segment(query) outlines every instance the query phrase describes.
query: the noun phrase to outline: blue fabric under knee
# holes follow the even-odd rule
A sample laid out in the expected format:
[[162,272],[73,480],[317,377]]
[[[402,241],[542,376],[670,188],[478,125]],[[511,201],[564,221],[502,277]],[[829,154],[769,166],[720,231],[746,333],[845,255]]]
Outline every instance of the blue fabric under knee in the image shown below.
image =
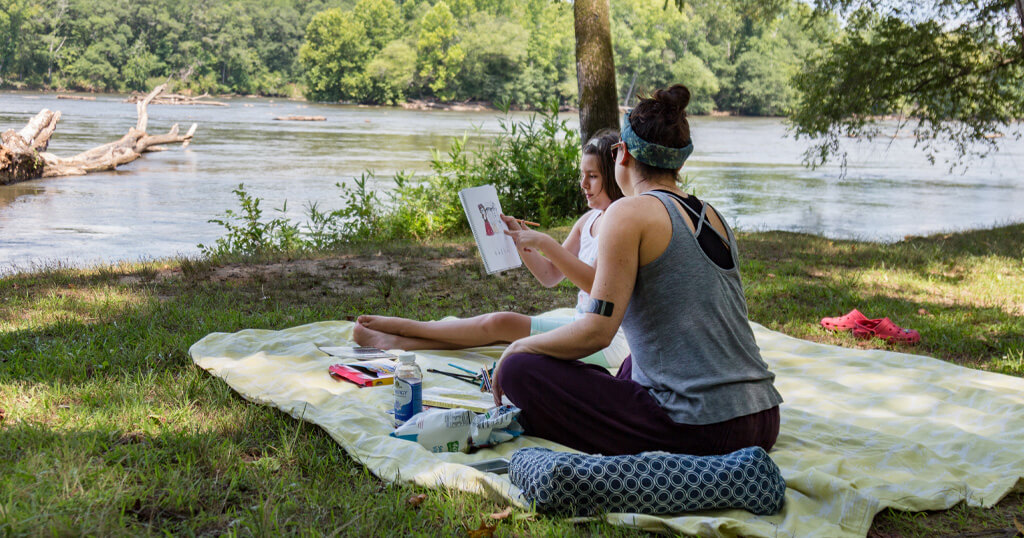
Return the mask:
[[546,448],[530,447],[517,450],[509,460],[509,478],[540,511],[574,515],[590,515],[606,512],[635,512],[647,514],[660,514],[738,508],[760,515],[776,514],[784,507],[786,484],[779,469],[761,447],[745,448],[726,455],[702,457],[661,452],[651,452],[627,456],[598,456],[552,451]]
[[[531,316],[531,323],[530,336],[548,332],[572,323],[575,319],[571,317],[551,317]],[[614,345],[620,343],[616,342],[611,346],[579,360],[590,364],[594,364],[606,368],[618,368],[628,351],[628,350],[621,352],[622,357],[610,357],[613,347],[622,347]]]

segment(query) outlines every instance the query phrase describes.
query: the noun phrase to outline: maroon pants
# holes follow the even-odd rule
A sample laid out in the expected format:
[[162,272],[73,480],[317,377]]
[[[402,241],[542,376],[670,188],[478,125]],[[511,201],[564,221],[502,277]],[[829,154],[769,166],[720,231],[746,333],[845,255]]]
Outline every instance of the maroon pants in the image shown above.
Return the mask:
[[692,425],[675,423],[644,387],[631,380],[631,357],[627,357],[616,376],[612,376],[603,368],[578,361],[561,360],[535,354],[517,353],[503,359],[499,372],[500,386],[511,402],[522,410],[519,420],[528,435],[538,436],[587,453],[609,455],[633,454],[656,450],[695,455],[726,454],[742,448],[755,445],[769,451],[778,437],[780,420],[778,407],[714,424]]

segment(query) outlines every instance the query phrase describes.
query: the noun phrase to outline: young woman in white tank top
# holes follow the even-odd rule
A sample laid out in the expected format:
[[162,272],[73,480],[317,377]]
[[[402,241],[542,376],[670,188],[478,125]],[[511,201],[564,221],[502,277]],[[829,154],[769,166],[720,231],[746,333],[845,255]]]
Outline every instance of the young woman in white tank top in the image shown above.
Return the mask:
[[[583,314],[589,302],[589,291],[594,281],[597,240],[604,210],[623,195],[614,180],[614,163],[611,148],[619,139],[618,132],[599,133],[582,148],[580,187],[591,209],[575,223],[566,240],[561,244],[545,233],[523,227],[512,217],[502,216],[526,266],[542,285],[551,288],[566,278],[580,288],[574,317],[540,317],[511,312],[494,312],[465,319],[424,322],[402,318],[368,315],[359,316],[353,332],[354,340],[360,345],[389,349],[415,350],[422,349],[458,349],[510,342],[567,325]],[[582,359],[587,362],[614,369],[630,354],[621,330],[609,346]]]

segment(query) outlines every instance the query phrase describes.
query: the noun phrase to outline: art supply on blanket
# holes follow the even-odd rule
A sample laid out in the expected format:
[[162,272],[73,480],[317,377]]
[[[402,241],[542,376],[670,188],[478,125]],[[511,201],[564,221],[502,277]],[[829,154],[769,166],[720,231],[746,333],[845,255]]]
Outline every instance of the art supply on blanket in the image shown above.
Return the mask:
[[395,360],[383,358],[331,365],[328,369],[330,375],[336,379],[349,381],[363,387],[372,386],[389,385],[394,382],[394,374],[398,365]]
[[428,387],[423,390],[423,405],[438,408],[460,408],[482,413],[495,406],[493,396],[489,393],[484,393],[476,391],[462,391],[440,387]]
[[430,368],[426,370],[429,373],[435,373],[459,380],[476,386],[480,382],[478,377],[467,374],[463,374]]
[[397,360],[398,357],[394,354],[384,350],[375,347],[355,346],[336,346],[332,347],[324,346],[317,346],[319,350],[329,355],[340,358],[345,359],[367,360],[374,359],[388,359]]
[[416,415],[395,429],[391,436],[416,442],[435,453],[448,452],[468,452],[472,449],[485,448],[519,437],[523,431],[517,420],[520,409],[510,406],[499,406],[478,415],[467,409],[430,409]]
[[394,373],[394,391],[395,397],[394,412],[396,423],[402,424],[422,411],[422,386],[423,374],[415,359],[415,353],[406,352],[399,355],[399,364]]

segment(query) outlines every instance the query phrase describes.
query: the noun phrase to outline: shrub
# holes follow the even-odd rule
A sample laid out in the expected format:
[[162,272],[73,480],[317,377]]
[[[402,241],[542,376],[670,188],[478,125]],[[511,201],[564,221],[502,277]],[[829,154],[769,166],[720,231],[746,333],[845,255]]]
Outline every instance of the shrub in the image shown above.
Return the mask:
[[228,209],[222,217],[209,220],[224,227],[228,233],[211,247],[199,245],[205,254],[255,254],[272,251],[333,249],[346,244],[375,241],[416,240],[467,233],[468,227],[458,194],[460,190],[489,183],[495,185],[506,214],[537,220],[546,226],[574,219],[586,208],[578,187],[580,147],[578,134],[559,119],[556,104],[520,123],[506,118],[500,120],[501,133],[490,142],[475,150],[468,150],[469,135],[454,139],[446,153],[432,150],[430,175],[417,180],[412,174],[401,172],[394,176],[395,188],[380,194],[367,188],[374,174],[366,171],[350,185],[339,183],[342,207],[329,212],[322,211],[316,203],[306,203],[307,221],[301,225],[280,217],[263,222],[259,199],[248,194],[242,184],[234,191],[241,205],[240,213]]

